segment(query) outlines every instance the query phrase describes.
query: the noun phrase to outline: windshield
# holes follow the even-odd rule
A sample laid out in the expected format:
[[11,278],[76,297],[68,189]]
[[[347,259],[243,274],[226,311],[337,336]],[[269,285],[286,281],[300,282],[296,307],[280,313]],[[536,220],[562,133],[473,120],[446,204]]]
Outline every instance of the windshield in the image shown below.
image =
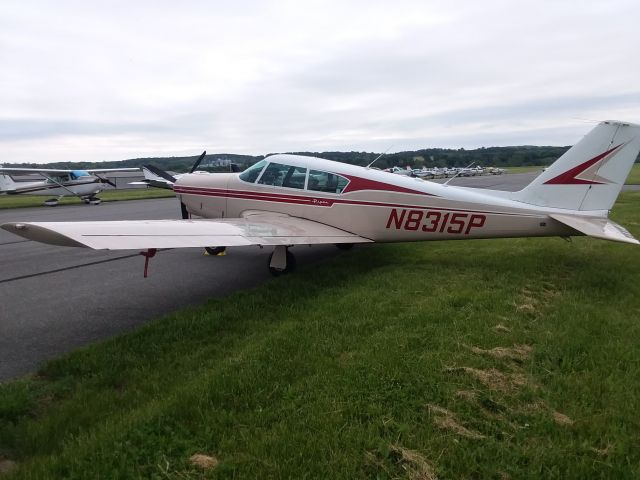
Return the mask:
[[262,160],[257,163],[251,166],[241,173],[238,177],[242,180],[250,183],[254,183],[259,176],[262,170],[266,164],[266,160]]

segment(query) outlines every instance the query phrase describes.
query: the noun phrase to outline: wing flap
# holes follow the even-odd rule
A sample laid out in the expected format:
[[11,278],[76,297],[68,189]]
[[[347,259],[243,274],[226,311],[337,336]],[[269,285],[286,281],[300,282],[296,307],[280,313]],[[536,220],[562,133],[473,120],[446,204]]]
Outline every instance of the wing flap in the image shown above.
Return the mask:
[[623,227],[607,218],[601,217],[591,217],[575,216],[559,214],[551,214],[550,217],[584,234],[592,237],[620,242],[635,244],[640,244],[640,242]]
[[9,223],[2,225],[3,229],[28,239],[60,246],[79,246],[107,250],[220,246],[320,244],[341,243],[364,243],[370,240],[336,228],[308,220],[281,215],[255,215],[249,218],[223,219],[124,221],[66,222],[41,222]]

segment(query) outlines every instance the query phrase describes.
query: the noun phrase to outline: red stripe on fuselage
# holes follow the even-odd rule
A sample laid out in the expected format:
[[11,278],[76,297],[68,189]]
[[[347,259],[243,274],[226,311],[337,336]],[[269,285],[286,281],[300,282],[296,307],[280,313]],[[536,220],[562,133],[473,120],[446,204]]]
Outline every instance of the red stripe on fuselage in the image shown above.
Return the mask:
[[241,190],[228,190],[211,188],[180,186],[175,186],[174,191],[179,194],[241,199],[280,203],[296,204],[323,207],[331,207],[336,204],[414,209],[432,209],[444,211],[493,214],[516,216],[538,216],[534,214],[499,212],[495,212],[480,210],[456,209],[422,205],[395,203],[355,200],[351,200],[343,198],[334,198],[299,196],[293,195]]

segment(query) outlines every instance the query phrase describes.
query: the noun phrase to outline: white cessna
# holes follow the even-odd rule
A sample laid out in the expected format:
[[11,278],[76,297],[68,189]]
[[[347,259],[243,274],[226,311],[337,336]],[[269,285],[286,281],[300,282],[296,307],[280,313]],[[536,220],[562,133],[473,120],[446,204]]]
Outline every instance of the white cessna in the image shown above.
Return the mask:
[[[65,196],[77,196],[88,204],[99,204],[100,200],[96,195],[105,188],[105,184],[109,184],[115,187],[115,183],[99,175],[110,172],[140,171],[140,168],[123,168],[80,170],[27,168],[5,168],[0,166],[0,193],[5,193],[10,195],[23,194],[53,197],[43,203],[48,206],[56,206],[61,198]],[[38,174],[46,179],[29,182],[15,182],[11,176],[20,174]]]
[[144,249],[147,262],[157,249],[166,248],[255,245],[275,247],[268,264],[273,274],[290,271],[296,262],[288,247],[304,244],[333,244],[348,246],[355,243],[392,242],[510,237],[538,237],[587,235],[598,238],[636,244],[640,243],[627,230],[608,219],[608,215],[640,150],[640,126],[616,121],[601,123],[525,188],[516,193],[445,185],[396,175],[378,170],[310,157],[290,155],[272,155],[240,173],[219,173],[207,175],[182,175],[172,187],[184,206],[184,212],[204,218],[198,219],[147,221],[113,221],[42,223],[15,222],[2,225],[4,229],[29,239],[56,245],[109,249]]

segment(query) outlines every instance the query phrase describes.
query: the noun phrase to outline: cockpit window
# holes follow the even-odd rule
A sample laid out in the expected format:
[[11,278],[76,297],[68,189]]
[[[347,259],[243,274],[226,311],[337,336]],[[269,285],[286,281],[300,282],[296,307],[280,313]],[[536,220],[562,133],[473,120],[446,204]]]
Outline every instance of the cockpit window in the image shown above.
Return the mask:
[[47,176],[46,183],[55,184],[57,184],[67,182],[74,179],[74,178],[67,174],[60,174],[56,175],[53,175]]
[[306,168],[274,163],[270,163],[258,181],[259,184],[271,185],[275,186],[293,188],[303,189],[304,187],[306,176]]
[[262,160],[257,163],[251,166],[244,171],[238,177],[245,182],[254,183],[259,176],[262,170],[266,164],[266,160]]
[[342,176],[327,172],[311,170],[309,174],[308,187],[309,190],[331,193],[342,193],[349,181],[349,180]]

